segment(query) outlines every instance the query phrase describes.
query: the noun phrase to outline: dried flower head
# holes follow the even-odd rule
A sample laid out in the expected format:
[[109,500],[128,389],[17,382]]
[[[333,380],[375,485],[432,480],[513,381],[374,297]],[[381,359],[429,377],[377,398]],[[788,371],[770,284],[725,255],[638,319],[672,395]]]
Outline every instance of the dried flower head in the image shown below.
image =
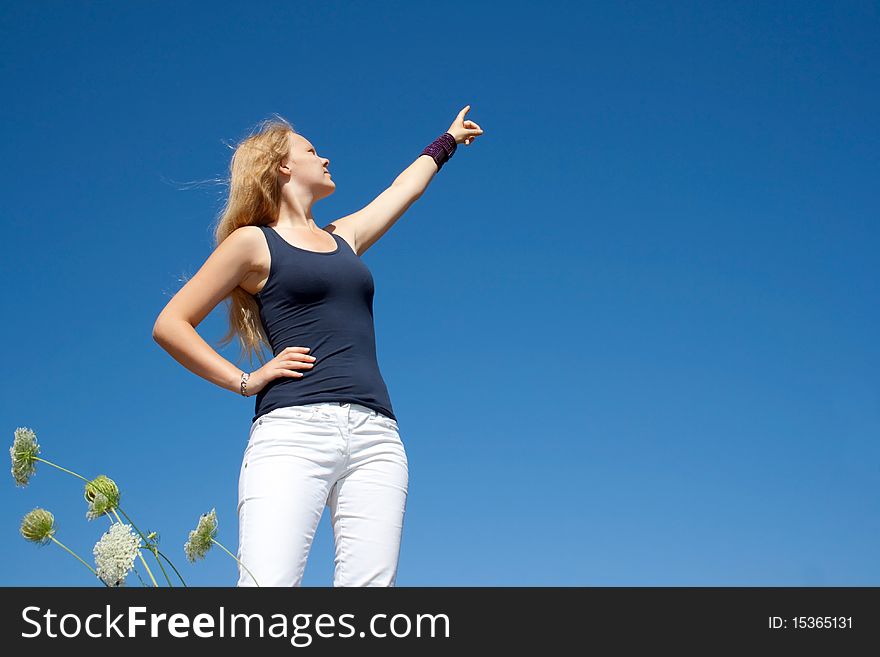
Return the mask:
[[15,430],[13,445],[10,449],[10,453],[12,465],[11,470],[17,486],[26,486],[31,476],[35,473],[36,463],[35,457],[40,453],[40,447],[37,441],[35,432],[28,428],[20,427]]
[[118,487],[114,481],[104,475],[100,475],[91,481],[86,483],[84,497],[89,503],[89,508],[86,514],[87,519],[92,520],[117,508],[120,500],[120,493]]
[[204,558],[211,546],[217,531],[217,521],[216,510],[212,509],[209,513],[203,514],[200,518],[197,528],[189,533],[189,537],[184,546],[185,553],[189,561],[194,563],[197,559]]
[[133,567],[135,559],[139,553],[140,539],[132,530],[131,525],[118,523],[112,525],[96,544],[93,551],[96,562],[98,576],[109,586],[122,586],[126,577]]
[[52,513],[42,508],[36,508],[25,515],[21,523],[20,532],[23,537],[27,540],[38,544],[45,545],[51,541],[51,536],[55,533],[54,522],[54,517]]

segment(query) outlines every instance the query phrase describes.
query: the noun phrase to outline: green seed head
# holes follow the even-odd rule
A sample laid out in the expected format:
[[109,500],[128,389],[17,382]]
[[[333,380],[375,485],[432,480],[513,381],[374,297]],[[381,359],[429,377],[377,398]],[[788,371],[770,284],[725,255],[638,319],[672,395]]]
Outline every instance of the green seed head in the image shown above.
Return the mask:
[[85,488],[84,497],[89,503],[89,508],[85,516],[90,520],[97,518],[106,513],[108,513],[118,507],[120,499],[120,493],[118,487],[113,480],[104,475],[100,475],[91,481],[86,483]]
[[23,537],[27,540],[38,544],[45,545],[51,541],[51,536],[55,533],[54,522],[54,517],[52,513],[42,508],[36,508],[25,515],[21,523],[20,532]]
[[11,471],[17,486],[23,487],[27,485],[31,476],[35,473],[36,463],[35,457],[40,453],[40,447],[37,441],[35,432],[29,428],[21,427],[15,430],[13,444],[10,451],[12,466]]

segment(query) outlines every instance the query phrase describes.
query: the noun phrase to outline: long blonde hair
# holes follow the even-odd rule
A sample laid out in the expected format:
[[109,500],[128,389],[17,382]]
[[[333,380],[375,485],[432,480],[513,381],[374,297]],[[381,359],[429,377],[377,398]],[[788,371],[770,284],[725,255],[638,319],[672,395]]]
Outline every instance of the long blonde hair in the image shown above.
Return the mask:
[[[274,113],[271,118],[260,121],[235,148],[230,165],[228,198],[218,217],[214,230],[215,248],[235,230],[245,225],[264,225],[276,221],[279,213],[281,194],[278,167],[289,152],[289,133],[296,133],[291,123]],[[237,286],[226,299],[228,308],[229,330],[218,344],[222,347],[228,345],[237,335],[242,348],[242,357],[247,356],[252,364],[254,355],[261,363],[265,363],[262,351],[263,344],[271,351],[271,346],[259,317],[259,307],[252,296]]]

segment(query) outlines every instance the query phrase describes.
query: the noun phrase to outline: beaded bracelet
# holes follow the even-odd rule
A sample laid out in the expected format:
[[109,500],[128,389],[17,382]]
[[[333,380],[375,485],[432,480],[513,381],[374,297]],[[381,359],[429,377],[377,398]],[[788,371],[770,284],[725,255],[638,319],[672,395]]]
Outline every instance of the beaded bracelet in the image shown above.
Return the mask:
[[428,155],[433,158],[438,167],[438,171],[442,168],[443,164],[453,156],[457,148],[457,144],[454,137],[450,133],[445,132],[422,151],[421,155]]
[[245,372],[243,372],[241,376],[241,395],[247,397],[246,391],[246,387],[250,374]]

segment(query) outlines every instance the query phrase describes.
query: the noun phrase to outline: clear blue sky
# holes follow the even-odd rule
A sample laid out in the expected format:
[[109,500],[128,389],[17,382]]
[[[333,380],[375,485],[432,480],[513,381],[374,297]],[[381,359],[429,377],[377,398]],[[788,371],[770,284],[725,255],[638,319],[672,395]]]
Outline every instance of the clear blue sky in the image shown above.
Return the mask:
[[[201,513],[217,507],[220,541],[235,553],[237,481],[255,403],[192,375],[152,341],[151,328],[163,306],[212,251],[210,227],[223,201],[223,185],[188,183],[226,176],[232,144],[274,111],[286,117],[330,159],[337,191],[314,209],[321,226],[372,201],[468,103],[485,134],[446,164],[423,195],[364,257],[376,280],[375,317],[379,358],[410,461],[410,485],[398,577],[398,586],[545,585],[880,585],[880,357],[878,181],[880,94],[880,7],[877,2],[473,3],[4,3],[2,11],[2,191],[5,373],[0,413],[8,446],[17,426],[34,428],[46,458],[90,477],[107,473],[123,487],[123,507],[142,529],[161,532],[162,545],[191,585],[234,586],[237,564],[218,548],[193,566],[181,548]],[[59,538],[87,560],[107,521],[86,522],[80,481],[42,464],[27,488],[16,488],[8,472],[0,501],[3,585],[99,585],[85,568],[57,546],[35,547],[17,534],[21,517],[37,505],[55,513]],[[332,585],[333,533],[325,510],[303,580],[305,587]],[[212,345],[226,332],[223,304],[198,327]],[[220,353],[238,363],[235,342]]]

